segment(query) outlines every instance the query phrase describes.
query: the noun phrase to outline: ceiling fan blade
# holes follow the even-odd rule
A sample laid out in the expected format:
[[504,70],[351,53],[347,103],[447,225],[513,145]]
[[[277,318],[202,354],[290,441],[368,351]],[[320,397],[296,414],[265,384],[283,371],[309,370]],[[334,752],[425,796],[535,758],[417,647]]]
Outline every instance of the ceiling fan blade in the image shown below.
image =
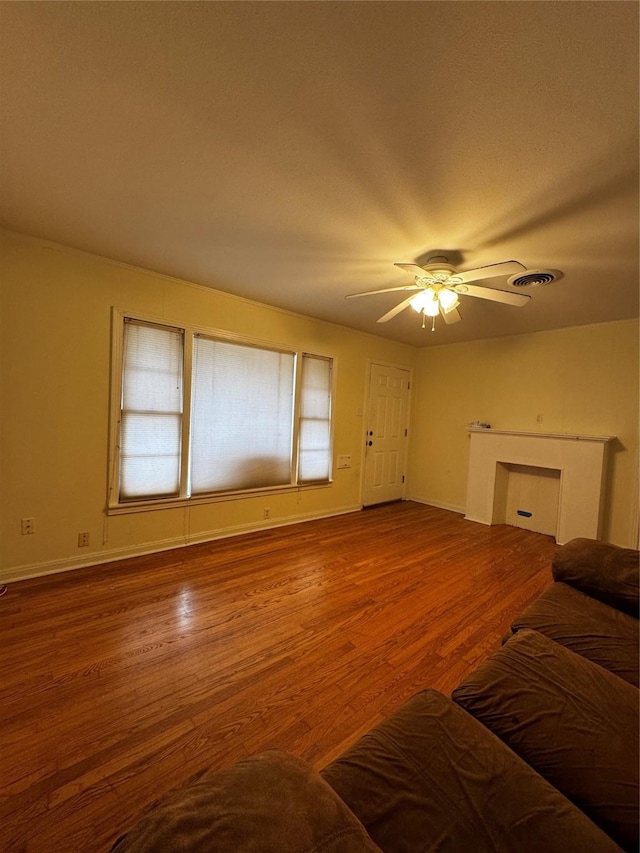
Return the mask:
[[522,264],[514,260],[510,260],[502,263],[493,264],[462,272],[455,272],[454,277],[456,283],[463,283],[486,279],[492,277],[512,275],[527,268]]
[[457,284],[452,287],[458,294],[476,297],[514,306],[519,307],[526,305],[531,297],[524,294],[507,292],[497,289],[469,284]]
[[425,277],[429,277],[428,272],[421,267],[417,265],[409,263],[394,263],[394,265],[415,276]]
[[461,316],[457,308],[453,308],[446,313],[441,307],[440,312],[446,324],[452,324],[457,322],[461,320]]
[[388,312],[377,320],[378,323],[383,323],[389,321],[403,310],[408,307],[410,303],[414,296],[412,295],[406,299],[401,302]]
[[347,294],[345,298],[355,298],[363,296],[376,295],[374,294],[398,291],[413,291],[421,289],[418,285],[414,284],[392,287],[369,291],[367,292],[362,292]]

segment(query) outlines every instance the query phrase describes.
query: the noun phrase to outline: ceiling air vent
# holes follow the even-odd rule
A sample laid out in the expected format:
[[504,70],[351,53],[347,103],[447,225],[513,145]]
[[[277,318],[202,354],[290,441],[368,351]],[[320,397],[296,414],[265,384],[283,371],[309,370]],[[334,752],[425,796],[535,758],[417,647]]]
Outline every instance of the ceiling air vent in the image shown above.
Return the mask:
[[526,270],[525,272],[516,274],[508,279],[508,284],[517,288],[538,287],[547,285],[563,277],[563,273],[558,270]]

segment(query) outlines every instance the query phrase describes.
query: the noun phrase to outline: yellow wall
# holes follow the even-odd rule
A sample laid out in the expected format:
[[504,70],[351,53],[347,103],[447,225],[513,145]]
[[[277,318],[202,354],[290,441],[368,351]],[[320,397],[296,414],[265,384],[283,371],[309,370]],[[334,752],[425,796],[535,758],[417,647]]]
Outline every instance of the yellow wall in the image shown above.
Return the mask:
[[[2,579],[14,579],[266,526],[262,510],[268,505],[274,524],[359,509],[363,420],[358,411],[364,407],[369,359],[411,366],[416,352],[410,347],[268,307],[62,247],[4,231],[2,235],[1,370],[2,427],[0,453],[1,465]],[[106,516],[105,509],[107,491],[111,326],[111,306],[175,323],[193,323],[334,357],[337,384],[334,402],[334,454],[352,454],[353,468],[334,471],[334,484],[328,487],[179,508]],[[21,535],[20,519],[35,517],[35,535]],[[90,548],[78,548],[77,539],[80,531],[90,531]]]
[[617,436],[610,456],[602,535],[605,540],[628,547],[636,547],[638,515],[638,390],[639,386],[638,321],[632,320],[425,349],[418,351],[413,403],[414,421],[411,449],[410,492],[415,499],[463,512],[465,506],[469,440],[466,425],[474,421],[488,422],[496,429]]
[[[5,581],[277,524],[356,509],[360,506],[363,422],[369,362],[375,360],[414,368],[407,497],[464,512],[468,455],[467,422],[486,419],[497,428],[618,435],[610,469],[603,538],[621,545],[634,546],[637,534],[638,397],[638,322],[632,321],[420,350],[264,306],[194,285],[9,232],[0,232],[2,246],[0,328],[0,579]],[[190,507],[109,516],[105,515],[108,469],[111,315],[113,306],[134,314],[151,315],[175,323],[193,323],[335,357],[337,379],[334,454],[352,454],[353,468],[334,471],[334,484],[328,488],[225,501]],[[35,517],[35,535],[20,534],[20,519]],[[90,548],[77,548],[80,531],[90,531]],[[273,522],[263,522],[263,507],[270,507]]]

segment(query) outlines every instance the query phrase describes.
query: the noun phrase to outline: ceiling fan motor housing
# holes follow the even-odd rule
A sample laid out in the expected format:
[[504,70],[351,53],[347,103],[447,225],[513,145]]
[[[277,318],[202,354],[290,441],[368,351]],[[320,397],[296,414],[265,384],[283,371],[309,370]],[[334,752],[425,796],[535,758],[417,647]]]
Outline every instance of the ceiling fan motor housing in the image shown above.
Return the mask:
[[444,262],[427,263],[423,268],[428,275],[424,277],[432,277],[440,281],[444,281],[457,272],[456,268],[452,265]]

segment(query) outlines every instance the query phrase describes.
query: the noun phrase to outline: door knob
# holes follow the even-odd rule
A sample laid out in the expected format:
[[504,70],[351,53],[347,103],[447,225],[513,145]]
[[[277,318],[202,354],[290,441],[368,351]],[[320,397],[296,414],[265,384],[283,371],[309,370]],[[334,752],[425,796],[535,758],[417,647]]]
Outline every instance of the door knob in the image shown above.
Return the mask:
[[367,442],[368,446],[372,446],[373,442],[370,440]]

